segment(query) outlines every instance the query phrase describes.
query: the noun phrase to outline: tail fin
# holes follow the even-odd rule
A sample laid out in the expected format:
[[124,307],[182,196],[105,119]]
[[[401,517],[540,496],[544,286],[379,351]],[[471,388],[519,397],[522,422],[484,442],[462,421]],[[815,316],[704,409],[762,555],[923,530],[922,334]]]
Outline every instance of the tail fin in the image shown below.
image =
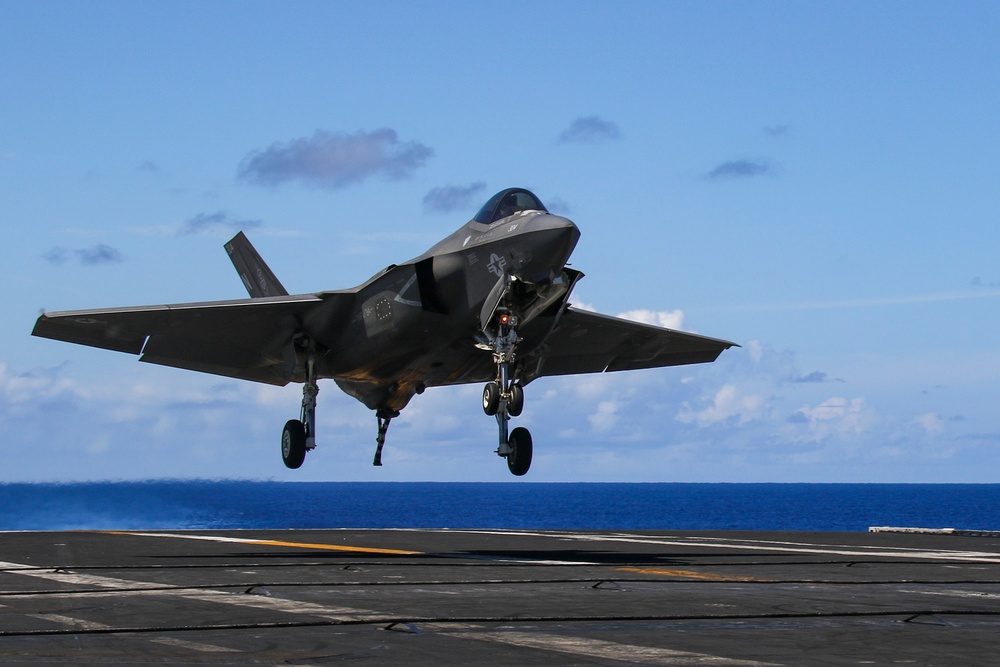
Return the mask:
[[225,249],[251,297],[256,298],[288,295],[288,293],[257,252],[244,233],[240,231],[235,237],[225,244]]

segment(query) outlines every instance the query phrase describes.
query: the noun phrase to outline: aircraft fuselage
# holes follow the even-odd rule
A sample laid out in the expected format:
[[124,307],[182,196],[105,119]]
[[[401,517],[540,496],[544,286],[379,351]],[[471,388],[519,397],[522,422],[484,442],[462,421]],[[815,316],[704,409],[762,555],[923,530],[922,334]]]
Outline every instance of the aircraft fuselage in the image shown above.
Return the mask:
[[523,211],[488,225],[473,220],[418,257],[399,265],[391,265],[358,288],[348,327],[341,327],[339,338],[327,341],[319,330],[312,337],[327,350],[319,356],[318,377],[333,377],[340,387],[372,409],[401,410],[412,397],[427,386],[489,380],[494,368],[489,353],[482,354],[482,362],[459,368],[449,363],[451,349],[467,354],[467,348],[475,344],[481,310],[493,289],[506,273],[524,285],[527,290],[542,293],[550,301],[568,296],[570,283],[563,270],[579,238],[579,228],[569,219],[537,211]]

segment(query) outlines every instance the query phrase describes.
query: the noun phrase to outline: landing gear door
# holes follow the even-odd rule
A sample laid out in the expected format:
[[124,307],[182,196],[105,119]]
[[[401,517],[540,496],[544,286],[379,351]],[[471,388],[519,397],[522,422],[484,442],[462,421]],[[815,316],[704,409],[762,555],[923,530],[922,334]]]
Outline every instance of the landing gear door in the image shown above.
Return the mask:
[[480,314],[480,330],[487,332],[496,311],[507,292],[509,283],[509,277],[504,273],[499,279],[490,292],[485,301]]

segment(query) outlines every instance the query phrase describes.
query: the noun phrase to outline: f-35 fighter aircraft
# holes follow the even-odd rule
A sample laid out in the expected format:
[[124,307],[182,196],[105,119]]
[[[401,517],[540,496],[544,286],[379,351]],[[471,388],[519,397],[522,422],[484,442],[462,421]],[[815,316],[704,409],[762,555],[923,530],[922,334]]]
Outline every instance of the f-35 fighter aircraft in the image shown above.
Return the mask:
[[402,264],[389,266],[353,289],[289,295],[241,231],[224,246],[249,293],[250,299],[46,313],[37,318],[33,335],[139,355],[141,361],[283,386],[290,382],[304,383],[300,418],[286,422],[281,439],[282,459],[288,468],[298,468],[316,444],[316,401],[319,379],[332,378],[340,388],[377,413],[375,465],[380,465],[387,428],[413,397],[429,387],[484,382],[482,409],[498,421],[498,450],[514,475],[525,475],[532,460],[532,440],[527,428],[509,429],[509,421],[523,412],[525,387],[538,377],[638,369],[711,362],[735,343],[629,321],[570,307],[569,295],[582,273],[566,265],[581,233],[572,221],[549,213],[536,196],[525,189],[509,188],[494,195],[468,223],[421,255]]

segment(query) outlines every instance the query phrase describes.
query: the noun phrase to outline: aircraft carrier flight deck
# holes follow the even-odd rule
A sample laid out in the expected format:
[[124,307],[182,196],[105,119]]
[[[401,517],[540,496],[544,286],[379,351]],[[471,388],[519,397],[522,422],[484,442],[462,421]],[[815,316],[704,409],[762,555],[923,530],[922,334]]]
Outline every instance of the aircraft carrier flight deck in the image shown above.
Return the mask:
[[992,665],[1000,661],[1000,540],[989,536],[905,533],[617,532],[425,530],[297,530],[293,531],[21,532],[0,534],[0,665],[35,664],[297,664],[675,665]]

